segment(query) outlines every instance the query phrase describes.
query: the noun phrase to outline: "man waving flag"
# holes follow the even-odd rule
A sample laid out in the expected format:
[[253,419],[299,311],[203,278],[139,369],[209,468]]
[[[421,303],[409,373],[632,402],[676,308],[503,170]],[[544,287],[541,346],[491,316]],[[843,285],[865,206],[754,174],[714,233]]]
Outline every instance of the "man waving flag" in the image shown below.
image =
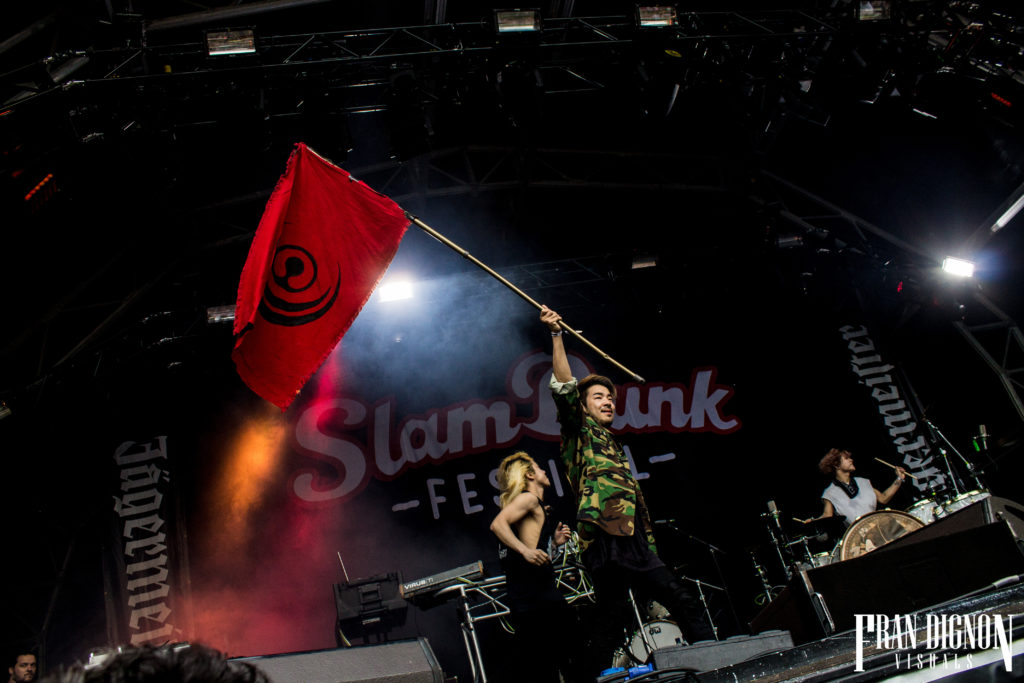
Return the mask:
[[285,174],[278,181],[259,224],[240,278],[234,327],[236,339],[232,356],[241,379],[257,394],[285,410],[350,327],[394,257],[410,221],[401,207],[299,143],[291,154]]

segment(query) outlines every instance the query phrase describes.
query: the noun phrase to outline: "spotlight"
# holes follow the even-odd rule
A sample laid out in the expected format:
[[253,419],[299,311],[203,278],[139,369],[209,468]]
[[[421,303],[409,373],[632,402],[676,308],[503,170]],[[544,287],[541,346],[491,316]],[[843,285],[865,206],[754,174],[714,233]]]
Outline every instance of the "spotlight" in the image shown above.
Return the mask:
[[943,261],[942,266],[942,270],[949,274],[961,277],[972,277],[974,272],[975,264],[970,261],[953,257],[946,257]]
[[234,321],[236,313],[236,309],[235,305],[223,305],[225,306],[207,307],[207,322],[212,323],[227,322]]
[[540,10],[495,10],[495,24],[497,33],[528,32],[537,32],[541,30],[541,15]]
[[855,0],[856,12],[856,18],[860,21],[877,21],[890,19],[891,15],[891,0]]
[[254,32],[250,29],[243,30],[211,31],[206,33],[207,52],[209,56],[214,56],[238,54],[250,54],[256,52]]
[[673,27],[678,24],[676,9],[671,6],[643,6],[637,5],[635,15],[637,26],[641,28]]
[[655,267],[658,265],[658,256],[651,254],[643,254],[632,257],[631,269],[634,270]]
[[382,284],[380,288],[380,302],[387,302],[412,298],[413,294],[412,284],[407,281],[394,281],[388,283]]

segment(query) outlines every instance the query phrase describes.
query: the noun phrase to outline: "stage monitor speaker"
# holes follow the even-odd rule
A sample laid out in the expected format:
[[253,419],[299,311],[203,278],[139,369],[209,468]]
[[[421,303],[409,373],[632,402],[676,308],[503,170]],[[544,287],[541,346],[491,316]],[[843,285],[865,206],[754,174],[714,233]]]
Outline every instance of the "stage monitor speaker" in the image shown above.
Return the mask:
[[389,643],[327,650],[254,657],[238,658],[255,666],[267,674],[274,683],[298,682],[309,683],[443,683],[445,678],[433,652],[425,638]]
[[1010,524],[1003,520],[975,527],[972,515],[983,521],[982,507],[955,519],[951,516],[859,557],[798,573],[779,597],[756,617],[751,626],[755,632],[767,629],[791,630],[795,643],[800,644],[853,628],[855,614],[909,614],[992,586],[1000,580],[1024,574],[1024,557]]
[[999,522],[1005,522],[1015,539],[1024,542],[1024,506],[1008,499],[997,497],[989,497],[940,518],[920,529],[904,535],[872,552],[888,552],[918,543]]
[[771,631],[752,636],[733,636],[723,641],[698,643],[693,645],[673,646],[658,649],[653,652],[652,659],[657,671],[674,668],[690,669],[700,672],[713,670],[734,665],[767,653],[792,648],[793,640],[790,634],[784,631]]

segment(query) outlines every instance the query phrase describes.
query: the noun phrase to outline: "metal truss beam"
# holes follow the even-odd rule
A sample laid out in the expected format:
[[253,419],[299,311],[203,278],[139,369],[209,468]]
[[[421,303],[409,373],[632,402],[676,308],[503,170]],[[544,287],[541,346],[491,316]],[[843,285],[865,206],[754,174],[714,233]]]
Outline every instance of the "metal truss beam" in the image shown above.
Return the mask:
[[[780,216],[801,233],[819,238],[836,240],[840,246],[853,245],[872,256],[877,256],[880,250],[870,237],[877,238],[905,252],[924,259],[934,266],[941,263],[943,255],[914,245],[854,214],[835,205],[807,190],[768,171],[762,171],[760,175],[772,184],[776,192],[772,197]],[[763,196],[751,197],[757,203],[767,207],[767,199]]]
[[[432,68],[447,67],[531,52],[539,66],[566,70],[568,76],[593,87],[601,85],[572,68],[585,56],[592,61],[594,50],[610,51],[649,46],[660,53],[667,49],[690,61],[761,58],[743,47],[751,42],[781,41],[800,51],[838,32],[829,19],[798,10],[770,10],[745,12],[691,12],[681,15],[679,27],[654,31],[637,29],[629,17],[615,16],[547,18],[540,34],[512,43],[498,39],[486,22],[436,24],[337,32],[321,32],[258,36],[258,53],[250,57],[210,58],[203,42],[159,43],[156,36],[144,31],[141,36],[115,48],[89,50],[90,64],[84,75],[61,84],[41,83],[6,99],[6,106],[19,105],[49,92],[84,87],[127,87],[215,77],[243,77],[249,74],[327,73],[352,85],[373,85],[375,68],[385,73],[398,65],[430,64]],[[43,63],[59,58],[55,55],[47,57]],[[180,21],[180,17],[161,21]]]
[[400,203],[442,197],[518,188],[560,188],[663,191],[725,192],[727,162],[719,158],[685,157],[675,154],[539,148],[525,152],[521,148],[503,147],[471,146],[436,151],[405,162],[395,161],[354,169],[353,174]]
[[1019,417],[1024,422],[1024,403],[1021,393],[1024,388],[1024,337],[1016,323],[1005,313],[978,291],[974,291],[974,297],[995,318],[992,322],[970,325],[954,320],[954,326],[997,376]]
[[[906,253],[923,258],[934,267],[941,262],[942,256],[911,244],[794,184],[764,170],[761,175],[774,184],[780,192],[774,197],[771,205],[786,222],[804,235],[810,235],[822,240],[830,240],[840,246],[853,246],[881,262],[885,257],[873,240],[882,240]],[[971,295],[991,314],[989,322],[969,325],[959,320],[953,321],[954,327],[997,376],[1017,414],[1024,422],[1024,336],[1015,322],[976,288]],[[766,207],[770,205],[763,197],[751,197],[754,202]]]

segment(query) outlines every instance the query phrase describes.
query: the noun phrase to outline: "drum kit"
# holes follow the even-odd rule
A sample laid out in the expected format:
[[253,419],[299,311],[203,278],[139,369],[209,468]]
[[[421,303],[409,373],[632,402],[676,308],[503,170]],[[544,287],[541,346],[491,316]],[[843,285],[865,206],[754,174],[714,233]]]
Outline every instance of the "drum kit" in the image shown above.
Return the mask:
[[904,511],[886,509],[865,514],[854,521],[847,529],[831,551],[811,553],[810,542],[823,537],[826,533],[798,537],[785,543],[789,547],[799,547],[796,564],[797,569],[812,569],[859,557],[900,537],[941,519],[950,514],[992,496],[988,490],[975,490],[941,499],[928,498],[917,501]]
[[[768,502],[769,512],[761,515],[766,519],[770,538],[786,570],[787,579],[792,577],[793,569],[808,570],[859,557],[900,537],[924,527],[992,496],[980,480],[976,469],[945,437],[930,421],[924,420],[937,436],[959,457],[977,488],[964,492],[964,486],[958,478],[944,448],[940,447],[938,451],[945,461],[950,487],[946,492],[931,490],[929,496],[915,502],[905,511],[885,509],[869,513],[856,519],[840,534],[836,526],[839,522],[837,517],[821,518],[808,523],[814,533],[787,540],[779,521],[779,513],[773,501]],[[823,552],[811,552],[811,543],[833,541],[841,535],[832,550]],[[893,465],[879,458],[874,459],[895,470]],[[763,571],[758,571],[763,583],[767,586]],[[787,563],[784,554],[788,555],[795,561]]]

